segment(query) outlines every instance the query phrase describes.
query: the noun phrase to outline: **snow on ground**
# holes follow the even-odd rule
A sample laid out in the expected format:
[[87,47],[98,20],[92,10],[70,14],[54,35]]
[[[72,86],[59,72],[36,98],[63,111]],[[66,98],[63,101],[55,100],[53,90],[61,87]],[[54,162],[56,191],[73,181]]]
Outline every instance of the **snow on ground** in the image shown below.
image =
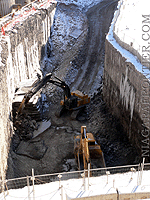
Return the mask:
[[[127,44],[140,53],[140,55],[145,54],[145,55],[149,62],[149,53],[148,55],[146,51],[143,50],[149,50],[150,34],[150,16],[149,12],[150,2],[149,0],[142,0],[144,1],[138,0],[129,0],[123,1],[121,0],[120,12],[116,22],[114,31],[117,36],[118,36],[120,40]],[[133,56],[128,53],[125,51],[123,51],[123,54],[126,54],[127,57],[130,57],[130,60],[134,60]],[[139,71],[141,71],[141,66],[137,65]],[[119,51],[120,50],[120,46],[115,45],[117,49],[119,46]]]
[[[38,4],[34,3],[32,3],[32,8],[28,8],[28,5],[30,5],[29,3],[27,6],[21,7],[23,8],[13,13],[8,14],[8,15],[3,17],[3,18],[0,19],[0,23],[1,31],[2,35],[5,35],[5,31],[8,31],[13,30],[13,29],[15,25],[20,23],[21,25],[23,21],[27,19],[30,15],[33,15],[38,12],[38,9],[47,9],[51,4],[51,2],[56,3],[56,1],[50,0],[52,1],[48,0],[46,0],[42,1],[42,2]],[[16,31],[15,29],[14,31]]]
[[85,11],[89,9],[91,7],[101,2],[102,1],[104,0],[87,0],[89,1],[85,0],[59,0],[61,1],[58,0],[58,2],[64,3],[67,4],[71,4],[72,3],[78,6],[79,6],[80,9],[84,9]]
[[[144,171],[143,173],[141,185],[138,185],[139,172],[130,172],[122,174],[109,175],[105,175],[98,177],[90,177],[89,180],[89,187],[88,184],[88,178],[86,178],[84,186],[84,182],[82,178],[78,179],[72,179],[65,181],[48,183],[43,185],[35,185],[35,191],[34,195],[36,200],[50,200],[48,199],[55,200],[61,200],[61,194],[63,195],[63,199],[66,199],[66,195],[70,198],[84,197],[89,196],[93,196],[103,194],[116,194],[116,189],[118,189],[119,194],[128,193],[132,193],[149,192],[150,190],[150,185],[149,181],[150,177],[150,171]],[[17,198],[22,199],[27,199],[28,197],[28,193],[30,193],[30,196],[32,200],[33,194],[33,188],[31,185],[29,191],[27,187],[20,189],[14,190],[10,190],[7,192],[5,192],[6,196],[5,200],[12,200]],[[3,194],[0,194],[0,200],[4,199]]]
[[[135,3],[133,3],[133,0],[129,4],[129,0],[125,1],[127,6],[123,7],[124,9],[120,11],[121,13],[118,18],[116,24],[114,22],[115,16],[116,15],[118,11],[116,11],[114,15],[114,19],[112,21],[112,25],[111,23],[110,29],[107,35],[107,38],[114,47],[127,59],[127,62],[131,62],[136,68],[139,72],[143,73],[143,69],[142,65],[139,61],[136,56],[135,56],[131,53],[120,46],[116,41],[113,35],[113,31],[114,25],[115,24],[115,32],[120,39],[126,43],[129,44],[132,42],[133,42],[133,47],[141,53],[141,49],[145,44],[143,40],[142,39],[142,13],[144,12],[145,16],[147,14],[147,10],[148,9],[144,10],[148,4],[149,5],[150,5],[150,1],[146,0],[141,2],[140,0]],[[149,73],[149,69],[144,69],[144,73]],[[148,78],[150,81],[150,74]],[[131,18],[131,14],[133,15]],[[138,45],[135,44],[139,43],[138,44]],[[122,13],[123,11],[123,15]],[[125,15],[124,13],[125,11]],[[133,19],[134,17],[134,21]],[[130,38],[129,36],[130,34]],[[133,40],[134,38],[134,42]]]
[[127,62],[131,62],[133,64],[137,67],[138,71],[142,73],[142,66],[140,62],[138,62],[137,58],[132,54],[128,51],[123,48],[118,44],[113,36],[113,31],[114,21],[113,21],[109,31],[106,38],[108,39],[108,42],[109,40],[111,44],[127,59]]
[[[7,22],[7,29],[8,30],[14,26],[15,24],[24,20],[31,14],[33,14],[37,12],[37,9],[41,9],[42,8],[44,9],[48,7],[51,2],[59,2],[67,4],[71,4],[71,3],[76,5],[79,6],[80,9],[82,9],[86,10],[100,2],[104,0],[88,0],[90,1],[84,0],[64,0],[60,1],[50,0],[52,1],[48,0],[49,1],[45,0],[47,1],[40,1],[43,3],[37,4],[33,2],[32,5],[33,6],[29,11],[26,6],[21,9],[21,10],[14,13],[15,14],[13,18],[13,21],[11,15],[7,15],[7,16],[0,19],[0,23],[5,24],[5,26],[6,26],[5,21],[10,20],[8,24]],[[3,28],[5,28],[6,30],[6,27]]]
[[[136,3],[135,0],[125,0],[127,1],[123,1],[123,6],[121,6],[120,13],[115,26],[116,27],[115,32],[119,37],[120,39],[128,44],[132,44],[130,43],[133,42],[133,47],[137,50],[139,49],[143,41],[142,40],[142,21],[145,19],[141,16],[144,15],[149,15],[150,0],[136,0]],[[147,29],[148,31],[148,27],[145,27],[145,31]]]

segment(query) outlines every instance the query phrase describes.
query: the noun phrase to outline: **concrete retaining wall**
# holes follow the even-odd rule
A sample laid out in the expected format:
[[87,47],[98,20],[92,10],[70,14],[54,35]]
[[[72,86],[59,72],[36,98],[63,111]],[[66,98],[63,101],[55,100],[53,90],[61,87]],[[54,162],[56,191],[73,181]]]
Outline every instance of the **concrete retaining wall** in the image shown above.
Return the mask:
[[111,43],[111,42],[106,39],[105,48],[105,58],[104,79],[103,92],[105,101],[110,108],[113,114],[117,116],[121,121],[130,141],[133,143],[142,157],[147,157],[149,160],[149,131],[150,125],[149,121],[150,117],[150,110],[149,103],[150,105],[149,92],[149,81],[144,74],[138,71],[136,66],[135,66],[124,57]]
[[[150,136],[149,132],[150,128],[150,69],[149,67],[150,63],[146,56],[144,50],[142,56],[140,55],[139,48],[135,49],[131,45],[127,44],[118,37],[118,26],[115,25],[121,13],[119,12],[123,12],[125,2],[120,0],[119,9],[115,13],[109,32],[107,36],[105,48],[106,48],[105,60],[104,77],[104,88],[103,86],[104,99],[109,106],[113,113],[120,119],[122,124],[129,138],[132,143],[137,149],[141,157],[145,157],[148,162],[150,161],[150,146],[149,142]],[[143,27],[148,21],[148,16],[143,16],[142,21]],[[142,49],[145,49],[149,41],[150,40],[146,40],[143,44],[141,43]]]
[[0,95],[0,163],[0,174],[4,179],[4,175],[7,168],[7,158],[9,149],[10,139],[13,133],[12,118],[11,114],[12,110],[12,102],[14,95],[15,90],[18,86],[20,82],[30,78],[35,78],[36,74],[40,73],[40,62],[44,56],[46,51],[46,44],[50,35],[51,29],[53,22],[56,7],[56,3],[50,3],[49,1],[45,1],[47,2],[46,8],[37,10],[31,8],[27,11],[22,13],[19,17],[24,17],[21,22],[11,21],[11,23],[7,23],[9,27],[4,26],[5,30],[0,40],[0,88],[1,86]]

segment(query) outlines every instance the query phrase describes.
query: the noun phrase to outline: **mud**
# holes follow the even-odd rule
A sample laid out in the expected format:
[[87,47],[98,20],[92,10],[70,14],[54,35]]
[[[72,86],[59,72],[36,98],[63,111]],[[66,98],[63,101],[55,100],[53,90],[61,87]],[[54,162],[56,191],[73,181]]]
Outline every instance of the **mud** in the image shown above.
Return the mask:
[[[111,115],[109,110],[103,101],[102,94],[102,74],[104,65],[105,45],[105,37],[107,33],[115,10],[117,5],[117,1],[110,0],[106,0],[88,10],[84,15],[86,15],[88,20],[88,30],[86,39],[81,46],[80,51],[75,55],[73,61],[66,61],[72,64],[68,65],[68,71],[64,73],[64,68],[53,69],[55,73],[66,77],[67,82],[70,83],[71,90],[78,89],[85,92],[91,96],[91,102],[80,116],[78,120],[72,120],[70,111],[66,113],[60,118],[56,118],[55,113],[56,109],[62,95],[62,91],[57,89],[49,91],[49,86],[46,86],[43,91],[47,97],[46,100],[48,107],[45,113],[48,119],[51,119],[51,127],[34,139],[30,140],[30,142],[39,141],[44,141],[44,146],[47,147],[45,154],[40,160],[33,159],[27,156],[18,155],[13,151],[10,152],[10,156],[8,160],[8,165],[7,178],[31,175],[31,169],[35,168],[35,174],[39,174],[52,173],[66,171],[77,170],[77,167],[74,161],[74,136],[76,133],[80,133],[80,129],[82,125],[87,125],[87,131],[93,133],[97,141],[101,146],[107,167],[111,166],[133,164],[140,162],[135,148],[130,144],[118,119]],[[46,72],[50,72],[52,69],[50,62],[43,68]],[[50,52],[52,57],[57,51],[57,59],[62,52],[58,47],[54,52]],[[56,59],[55,64],[57,65],[61,61]],[[64,5],[63,6],[63,12],[65,12]],[[76,46],[78,41],[76,40]],[[60,7],[62,9],[61,4]],[[53,56],[52,60],[54,60]]]

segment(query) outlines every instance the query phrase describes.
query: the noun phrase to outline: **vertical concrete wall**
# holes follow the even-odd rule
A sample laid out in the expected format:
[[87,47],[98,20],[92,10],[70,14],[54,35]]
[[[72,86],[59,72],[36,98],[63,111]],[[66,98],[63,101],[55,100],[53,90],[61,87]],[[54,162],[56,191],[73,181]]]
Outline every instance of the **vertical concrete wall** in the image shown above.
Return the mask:
[[6,15],[11,12],[11,7],[14,3],[15,5],[15,0],[0,0],[0,17],[4,16],[5,15]]
[[114,47],[110,41],[106,39],[105,48],[105,57],[104,78],[104,82],[103,89],[104,99],[107,104],[110,108],[113,114],[117,116],[120,119],[126,133],[131,142],[137,149],[139,153],[142,157],[146,157],[149,161],[149,132],[150,126],[149,122],[150,116],[150,110],[149,103],[150,105],[149,94],[149,81],[147,77],[142,73],[138,71],[136,66],[130,62]]
[[[126,133],[131,142],[137,149],[141,158],[145,157],[148,162],[150,161],[150,132],[149,134],[150,126],[150,72],[149,51],[147,51],[150,38],[144,40],[143,38],[147,33],[145,34],[143,27],[149,27],[149,15],[141,15],[141,31],[142,29],[141,37],[139,40],[140,46],[134,38],[133,41],[127,39],[128,37],[126,32],[123,33],[118,24],[121,23],[121,17],[124,12],[125,7],[128,11],[128,3],[122,0],[118,3],[118,10],[115,12],[109,32],[106,39],[106,52],[105,56],[104,79],[104,86],[103,90],[104,94],[104,99],[109,106],[113,113],[120,119]],[[139,31],[140,25],[134,29]],[[120,37],[124,33],[124,38]],[[140,53],[140,49],[142,50]]]
[[32,2],[32,0],[0,0],[0,17],[2,17],[8,14],[12,11],[12,5],[19,4],[21,4],[21,6],[25,6],[24,5]]
[[[0,42],[0,104],[0,176],[4,177],[7,166],[7,159],[9,148],[10,140],[13,133],[12,116],[11,117],[12,107],[12,102],[14,95],[15,90],[19,85],[19,83],[25,80],[30,78],[34,78],[40,71],[40,62],[45,54],[46,50],[46,44],[50,35],[51,29],[53,22],[56,7],[56,3],[49,3],[46,8],[37,10],[30,8],[27,13],[22,13],[21,17],[25,15],[25,18],[22,18],[22,21],[13,24],[16,24],[9,27],[3,26],[5,27],[5,31],[1,37]],[[28,12],[28,17],[26,16]]]

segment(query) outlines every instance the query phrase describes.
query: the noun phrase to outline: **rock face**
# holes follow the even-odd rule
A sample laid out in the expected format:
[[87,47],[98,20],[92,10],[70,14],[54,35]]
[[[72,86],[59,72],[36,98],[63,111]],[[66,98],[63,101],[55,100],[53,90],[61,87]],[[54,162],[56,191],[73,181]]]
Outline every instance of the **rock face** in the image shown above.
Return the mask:
[[[55,72],[58,77],[64,79],[70,72],[71,62],[79,53],[79,48],[81,48],[87,36],[88,29],[88,25],[86,16],[79,10],[77,6],[71,5],[60,4],[60,9],[57,10],[54,23],[54,29],[51,36],[48,40],[46,46],[40,46],[41,50],[40,65],[42,71],[44,75],[50,72]],[[43,173],[56,172],[60,168],[62,172],[62,165],[60,166],[58,167],[58,162],[60,164],[62,159],[62,155],[64,151],[64,156],[68,155],[71,149],[71,153],[73,148],[69,148],[72,144],[73,137],[69,134],[69,139],[66,138],[66,143],[64,143],[65,133],[61,133],[64,137],[59,137],[55,131],[53,126],[51,130],[46,130],[46,135],[42,136],[42,135],[35,138],[39,140],[38,142],[23,141],[19,142],[25,138],[20,138],[20,132],[13,136],[11,145],[12,149],[9,153],[8,163],[7,178],[24,176],[26,174],[30,174],[32,167],[37,168],[37,173]],[[54,119],[60,124],[62,119],[57,120],[55,116],[53,116],[55,107],[55,105],[53,109],[53,104],[58,105],[62,95],[62,91],[57,88],[51,84],[49,86],[47,83],[47,87],[43,87],[42,102],[45,101],[43,109],[47,114]],[[66,19],[69,18],[68,24],[58,21],[64,19],[58,16],[63,15]],[[40,39],[35,38],[36,43],[40,42],[44,35],[45,36],[46,32],[43,32],[43,36],[38,35]],[[25,124],[28,120],[25,116],[21,116],[21,123]],[[60,41],[59,32],[61,32],[64,42],[63,47]],[[16,101],[14,98],[14,107],[18,108],[17,107],[17,103],[18,96],[16,94]],[[73,81],[70,76],[66,82]],[[29,130],[32,136],[32,128],[30,125]],[[44,20],[43,24],[44,28],[47,25]],[[23,167],[21,167],[24,162],[28,163]],[[36,151],[32,152],[32,148],[37,150],[37,156]],[[31,21],[33,20],[32,24],[36,18],[35,19],[34,15]],[[55,135],[55,140],[52,139],[53,135]],[[33,132],[33,138],[35,133],[37,137],[37,133]],[[58,154],[59,145],[61,147]],[[34,52],[38,53],[37,48]],[[69,124],[67,131],[70,130]],[[51,164],[51,160],[53,160],[53,165]],[[71,71],[71,75],[73,75],[73,71]],[[68,149],[67,153],[64,150]],[[27,125],[25,132],[28,128]],[[31,136],[28,133],[27,136]],[[73,132],[71,129],[71,134]],[[54,159],[49,159],[52,157]],[[44,141],[44,144],[41,142]],[[62,30],[62,26],[64,26]],[[31,78],[35,77],[28,77]]]
[[15,91],[18,86],[20,82],[30,78],[36,78],[37,73],[41,73],[39,61],[44,57],[41,56],[45,55],[46,44],[49,36],[50,36],[51,28],[53,24],[53,20],[56,8],[56,3],[50,3],[48,4],[45,0],[46,4],[43,3],[44,9],[43,11],[42,6],[39,1],[37,6],[37,10],[30,5],[26,10],[18,11],[12,20],[11,15],[4,19],[0,25],[3,31],[0,40],[0,88],[1,86],[0,95],[0,116],[1,114],[0,121],[0,171],[2,173],[0,176],[4,177],[7,166],[7,159],[10,143],[10,139],[13,133],[12,114],[12,104]]

